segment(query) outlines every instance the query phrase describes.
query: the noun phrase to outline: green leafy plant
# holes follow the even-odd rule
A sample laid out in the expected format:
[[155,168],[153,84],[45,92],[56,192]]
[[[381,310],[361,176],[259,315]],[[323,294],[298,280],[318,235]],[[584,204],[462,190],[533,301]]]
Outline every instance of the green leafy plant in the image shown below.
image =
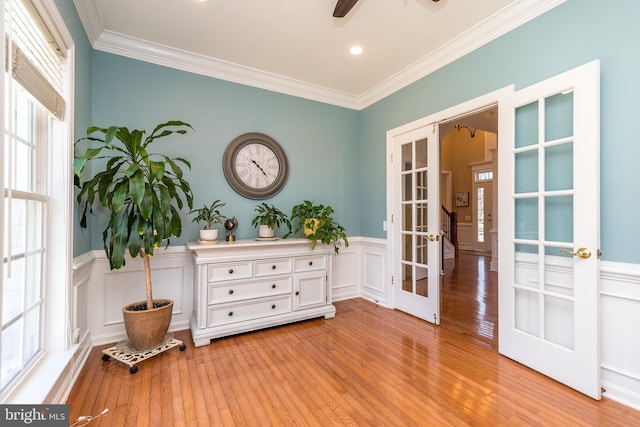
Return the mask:
[[261,203],[260,205],[256,206],[254,210],[257,214],[252,221],[252,226],[257,227],[260,225],[265,225],[273,229],[277,228],[284,225],[290,228],[290,222],[286,214],[274,206],[266,203]]
[[334,210],[331,206],[326,206],[306,200],[301,203],[293,207],[290,217],[291,223],[294,227],[289,226],[289,231],[284,237],[286,238],[291,235],[296,235],[302,231],[311,242],[311,249],[315,248],[318,241],[328,245],[333,245],[335,253],[338,254],[341,246],[348,247],[349,244],[344,227],[333,218]]
[[[103,245],[112,270],[125,266],[125,254],[127,250],[132,257],[141,256],[145,267],[147,309],[153,308],[152,286],[149,258],[164,240],[168,246],[170,237],[179,237],[182,230],[182,223],[179,211],[185,204],[192,209],[193,197],[189,183],[184,179],[181,165],[190,169],[190,163],[182,158],[171,158],[165,155],[149,152],[151,145],[160,139],[175,134],[183,135],[194,128],[183,121],[169,121],[156,126],[149,136],[145,137],[146,131],[113,126],[106,128],[92,126],[87,129],[87,136],[76,141],[74,164],[75,183],[80,189],[77,200],[83,207],[80,225],[85,229],[87,225],[87,212],[91,212],[95,203],[110,211],[109,221],[103,232]],[[88,162],[101,159],[107,163],[90,178],[82,182],[82,176]],[[78,154],[79,147],[84,140],[90,144],[83,154]]]
[[190,213],[195,213],[196,215],[191,222],[195,223],[204,224],[203,229],[207,230],[211,228],[214,224],[222,224],[226,219],[226,217],[220,213],[219,208],[220,208],[226,205],[226,203],[223,203],[219,200],[215,200],[208,207],[205,203],[202,208],[192,210]]

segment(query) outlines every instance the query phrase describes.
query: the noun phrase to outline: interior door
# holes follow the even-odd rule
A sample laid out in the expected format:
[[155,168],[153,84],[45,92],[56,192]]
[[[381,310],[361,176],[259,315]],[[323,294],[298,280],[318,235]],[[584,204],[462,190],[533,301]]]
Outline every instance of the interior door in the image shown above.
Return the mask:
[[440,255],[439,204],[439,150],[438,125],[431,124],[395,137],[392,146],[393,201],[392,206],[392,266],[394,307],[415,316],[439,325]]
[[595,61],[516,92],[500,105],[501,141],[499,145],[499,266],[499,352],[596,399],[600,399],[599,319],[599,62]]

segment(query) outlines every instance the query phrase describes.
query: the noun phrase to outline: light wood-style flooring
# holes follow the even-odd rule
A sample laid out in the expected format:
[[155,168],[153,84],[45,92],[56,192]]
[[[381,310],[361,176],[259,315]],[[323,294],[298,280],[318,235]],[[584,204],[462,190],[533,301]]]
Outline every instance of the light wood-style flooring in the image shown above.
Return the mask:
[[94,348],[68,399],[72,422],[80,416],[97,415],[107,407],[109,412],[89,424],[96,426],[473,426],[640,426],[640,412],[606,399],[595,401],[498,354],[496,340],[496,280],[491,274],[480,274],[479,270],[488,266],[486,258],[465,253],[447,272],[444,279],[442,325],[435,326],[398,311],[388,309],[362,299],[335,302],[337,313],[334,319],[317,319],[217,340],[207,346],[194,348],[188,331],[177,332],[175,336],[188,344],[184,353],[175,348],[139,364],[139,371],[132,375],[127,366],[114,360],[101,361],[101,350],[109,346]]

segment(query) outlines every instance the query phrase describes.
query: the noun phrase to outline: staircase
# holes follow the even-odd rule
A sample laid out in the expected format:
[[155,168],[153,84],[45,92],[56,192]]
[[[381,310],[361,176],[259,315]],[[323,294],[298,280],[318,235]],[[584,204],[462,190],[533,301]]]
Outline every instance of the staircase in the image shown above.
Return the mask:
[[454,244],[452,243],[445,237],[442,240],[443,259],[452,259],[456,257],[456,248]]
[[441,206],[441,218],[442,222],[441,226],[443,239],[442,240],[442,260],[456,258],[458,253],[457,236],[457,212],[450,212],[443,206]]

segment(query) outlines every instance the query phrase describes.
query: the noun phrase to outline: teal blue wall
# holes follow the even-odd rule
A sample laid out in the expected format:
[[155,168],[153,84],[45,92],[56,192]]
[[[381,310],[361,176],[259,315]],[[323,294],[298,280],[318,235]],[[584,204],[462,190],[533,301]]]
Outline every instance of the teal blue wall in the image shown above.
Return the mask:
[[[287,154],[290,168],[287,184],[280,193],[266,200],[288,213],[293,205],[307,199],[334,206],[337,221],[344,225],[350,235],[361,235],[358,188],[355,182],[358,174],[354,143],[357,139],[357,112],[351,110],[167,68],[102,52],[94,52],[92,87],[94,124],[105,127],[115,125],[151,130],[158,123],[175,119],[189,122],[197,130],[190,134],[161,142],[163,152],[188,159],[192,166],[191,171],[185,174],[193,189],[196,207],[220,198],[227,205],[220,211],[227,216],[235,216],[239,223],[237,238],[249,238],[257,235],[257,231],[251,224],[255,206],[261,202],[247,199],[235,193],[226,182],[222,169],[222,156],[227,145],[238,135],[248,132],[263,132],[278,141]],[[191,223],[191,216],[185,215],[183,234],[180,239],[172,239],[171,244],[197,240],[199,225]],[[93,248],[102,248],[100,224],[93,231]]]
[[[55,0],[56,6],[64,20],[68,30],[74,40],[75,60],[74,76],[75,80],[74,97],[74,140],[85,133],[87,127],[91,125],[91,72],[92,50],[72,1],[66,0]],[[74,210],[74,239],[73,255],[77,256],[92,249],[90,230],[80,229],[78,210]]]
[[[161,121],[180,119],[190,122],[197,132],[175,140],[176,146],[168,145],[167,151],[188,157],[194,166],[188,178],[192,182],[197,205],[219,198],[228,203],[223,212],[237,217],[240,223],[239,238],[256,235],[249,223],[256,203],[236,195],[224,180],[220,164],[224,148],[236,135],[251,131],[263,132],[277,139],[287,152],[291,165],[289,181],[282,193],[267,201],[287,210],[298,201],[309,199],[332,204],[349,234],[384,238],[382,223],[386,216],[385,145],[388,130],[511,84],[523,87],[595,59],[601,59],[601,201],[601,224],[603,260],[640,263],[640,254],[631,247],[640,233],[635,216],[640,210],[638,195],[640,146],[635,126],[640,113],[640,91],[638,42],[640,38],[640,2],[633,0],[569,0],[558,7],[360,112],[354,111],[169,69],[101,52],[94,52],[91,64],[92,72],[90,91],[83,80],[75,90],[91,92],[81,95],[76,114],[91,114],[91,123],[103,126],[115,124],[148,129]],[[175,244],[196,238],[197,228],[186,216],[184,237],[171,242]],[[90,248],[101,249],[101,225],[93,228]],[[77,247],[86,248],[82,235],[74,240]],[[61,9],[71,8],[61,0],[56,0]]]
[[640,2],[633,0],[614,0],[604,3],[597,0],[570,0],[541,16],[362,111],[359,117],[359,147],[362,163],[359,185],[362,202],[362,235],[385,238],[380,226],[385,216],[385,157],[386,131],[511,84],[521,88],[595,59],[601,59],[601,235],[603,260],[623,262],[640,263],[640,253],[634,249],[640,230],[636,216],[640,209],[639,185],[640,181],[640,144],[636,125],[640,116],[640,79],[637,74],[640,67],[640,25]]

